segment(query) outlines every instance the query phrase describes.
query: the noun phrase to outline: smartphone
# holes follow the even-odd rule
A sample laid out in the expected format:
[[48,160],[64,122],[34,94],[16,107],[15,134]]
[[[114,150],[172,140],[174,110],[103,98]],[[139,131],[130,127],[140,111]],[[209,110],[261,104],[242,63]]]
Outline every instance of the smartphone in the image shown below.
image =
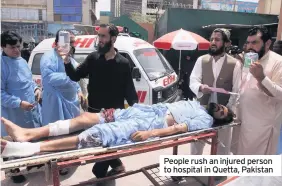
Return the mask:
[[59,35],[58,45],[64,54],[68,54],[70,50],[70,33],[66,31],[61,31],[60,30]]

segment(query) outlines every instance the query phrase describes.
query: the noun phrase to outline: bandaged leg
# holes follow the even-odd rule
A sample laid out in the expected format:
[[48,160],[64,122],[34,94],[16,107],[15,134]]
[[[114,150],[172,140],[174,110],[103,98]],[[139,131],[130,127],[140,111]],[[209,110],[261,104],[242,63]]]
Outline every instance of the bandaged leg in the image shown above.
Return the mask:
[[78,141],[78,136],[71,136],[73,137],[69,137],[55,140],[37,143],[25,142],[10,142],[1,140],[1,151],[3,152],[0,154],[4,157],[22,157],[31,156],[37,153],[42,152],[52,152],[57,151],[72,150],[77,148],[79,140]]
[[70,133],[70,120],[59,120],[59,121],[52,123],[49,124],[49,136],[56,136],[65,135]]
[[[21,142],[9,142],[7,141],[3,148],[2,157],[24,157],[33,155],[40,152],[40,143]],[[1,145],[2,147],[2,143],[1,141]]]

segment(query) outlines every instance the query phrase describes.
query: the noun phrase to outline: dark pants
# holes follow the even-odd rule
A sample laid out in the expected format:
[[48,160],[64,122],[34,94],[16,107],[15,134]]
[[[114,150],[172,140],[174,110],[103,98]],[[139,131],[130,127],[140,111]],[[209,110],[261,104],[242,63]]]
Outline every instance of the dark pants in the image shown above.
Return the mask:
[[[100,162],[95,163],[92,169],[92,173],[98,178],[101,178],[106,177],[108,170],[108,169],[110,165],[112,169],[114,169],[122,165],[122,163],[120,159],[114,159],[112,160],[111,160]],[[97,110],[93,110],[88,108],[88,111],[93,113],[97,113]]]
[[107,176],[106,175],[109,167],[110,165],[112,169],[113,167],[113,169],[118,167],[122,165],[122,163],[120,159],[114,159],[112,160],[111,160],[100,162],[95,163],[92,170],[93,174],[98,178],[102,178]]

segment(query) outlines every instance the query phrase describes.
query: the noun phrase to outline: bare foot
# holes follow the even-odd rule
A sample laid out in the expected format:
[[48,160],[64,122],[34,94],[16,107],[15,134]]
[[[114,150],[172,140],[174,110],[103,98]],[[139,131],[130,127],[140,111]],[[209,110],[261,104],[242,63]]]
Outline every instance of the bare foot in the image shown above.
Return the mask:
[[11,136],[14,141],[21,142],[25,142],[29,141],[28,137],[28,133],[27,130],[29,129],[25,129],[18,126],[12,122],[2,117],[1,120],[2,122],[5,126],[6,130],[9,135],[10,136]]

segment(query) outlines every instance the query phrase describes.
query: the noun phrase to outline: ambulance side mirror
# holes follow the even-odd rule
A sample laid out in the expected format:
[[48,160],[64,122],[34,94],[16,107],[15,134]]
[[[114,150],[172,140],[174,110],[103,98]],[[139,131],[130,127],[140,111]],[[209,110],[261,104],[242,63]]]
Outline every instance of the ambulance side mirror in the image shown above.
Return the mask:
[[133,79],[136,79],[136,81],[140,81],[141,77],[141,75],[140,71],[138,67],[134,67],[132,71],[132,75]]

